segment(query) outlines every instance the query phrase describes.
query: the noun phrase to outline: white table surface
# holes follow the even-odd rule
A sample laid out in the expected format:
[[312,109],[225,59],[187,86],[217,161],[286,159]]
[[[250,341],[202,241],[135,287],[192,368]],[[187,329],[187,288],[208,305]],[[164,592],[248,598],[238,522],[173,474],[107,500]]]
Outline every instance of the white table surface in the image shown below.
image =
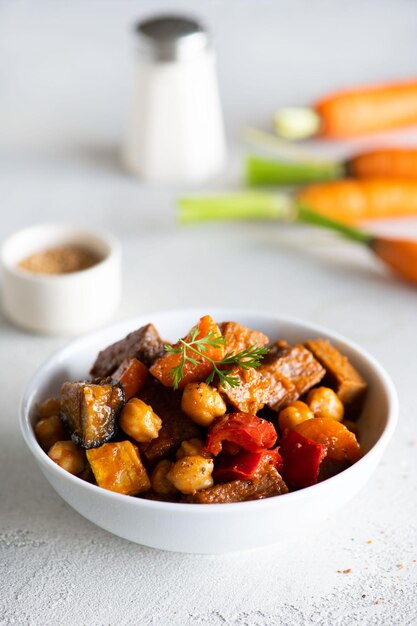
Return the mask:
[[[356,82],[406,77],[416,73],[417,45],[417,4],[411,1],[257,0],[167,1],[9,2],[0,4],[0,156],[1,238],[26,225],[49,220],[68,220],[109,229],[121,240],[124,251],[124,292],[118,320],[139,313],[184,306],[245,306],[300,317],[329,326],[362,344],[389,370],[399,391],[401,409],[399,427],[379,469],[358,498],[319,528],[308,528],[290,544],[253,552],[211,557],[164,553],[129,543],[100,530],[71,510],[48,485],[25,447],[18,428],[18,399],[29,377],[49,354],[65,344],[66,339],[32,336],[14,328],[0,318],[1,389],[0,438],[0,624],[41,625],[203,624],[208,625],[409,625],[417,623],[417,469],[416,388],[417,290],[392,279],[364,250],[314,230],[260,224],[216,225],[180,229],[174,223],[174,200],[180,190],[150,188],[127,176],[118,165],[118,153],[128,99],[131,65],[129,29],[136,18],[162,8],[183,8],[205,17],[214,33],[219,57],[219,73],[231,154],[228,171],[209,188],[236,187],[239,183],[240,158],[244,151],[238,135],[244,125],[267,127],[272,111],[281,104],[308,102],[330,89]],[[417,233],[417,219],[382,226],[387,232]],[[320,146],[326,153],[349,153],[355,145]],[[397,141],[416,141],[416,134],[402,133]]]

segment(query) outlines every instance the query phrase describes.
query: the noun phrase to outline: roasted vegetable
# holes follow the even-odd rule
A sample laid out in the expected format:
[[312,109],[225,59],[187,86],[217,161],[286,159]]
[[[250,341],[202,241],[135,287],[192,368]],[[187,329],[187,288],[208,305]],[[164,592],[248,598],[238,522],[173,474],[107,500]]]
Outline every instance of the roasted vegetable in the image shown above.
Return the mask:
[[126,402],[127,401],[134,396],[136,396],[145,384],[148,374],[148,369],[142,362],[135,358],[128,359],[125,359],[118,368],[112,375],[112,379],[120,382],[124,390]]
[[241,448],[250,451],[257,451],[263,448],[271,448],[275,443],[277,438],[277,434],[272,423],[255,415],[240,412],[240,413],[227,414],[219,418],[209,427],[206,448],[207,451],[215,455],[221,452],[224,441],[232,442]]
[[215,469],[214,476],[216,482],[227,482],[235,480],[246,480],[253,479],[262,465],[264,465],[266,460],[269,460],[272,465],[280,472],[282,468],[282,459],[277,448],[271,450],[263,449],[253,452],[243,450],[234,455],[225,455],[219,460]]
[[[217,325],[209,315],[201,318],[199,322],[184,339],[185,342],[194,343],[204,338],[208,338],[201,356],[190,348],[184,348],[184,353],[181,352],[182,345],[180,341],[169,349],[171,350],[159,358],[150,369],[150,373],[161,382],[164,386],[171,387],[177,387],[182,389],[189,383],[202,381],[213,371],[213,364],[204,358],[207,357],[216,361],[222,359],[224,355],[224,345],[220,344],[216,345],[211,341],[222,337],[220,331]],[[175,374],[176,369],[178,372],[178,378]],[[178,368],[182,368],[180,372]]]
[[[310,486],[317,483],[318,479],[320,466],[327,453],[327,447],[323,443],[319,443],[308,438],[293,430],[288,430],[284,435],[280,447],[280,451],[283,461],[283,468],[282,472],[285,480],[292,488],[302,488]],[[314,419],[309,421],[315,421]]]
[[362,455],[359,444],[354,434],[350,431],[342,424],[332,419],[320,418],[314,418],[314,419],[303,422],[296,427],[294,431],[307,438],[326,446],[328,459],[337,462],[354,463],[360,459]]
[[149,490],[151,486],[146,470],[142,463],[138,448],[129,441],[120,441],[122,442],[107,443],[98,448],[87,450],[87,457],[98,485],[108,490],[128,495],[135,495]]
[[77,382],[73,383],[67,382],[61,387],[61,416],[69,431],[74,442],[87,449],[97,447],[110,440],[116,432],[116,420],[124,404],[124,392],[122,387],[119,383],[113,381],[94,384],[96,383]]
[[224,503],[237,502],[260,499],[281,495],[287,493],[288,489],[284,481],[270,457],[265,456],[259,464],[254,476],[250,479],[246,480],[235,480],[217,485],[197,492],[187,497],[186,502],[205,504]]

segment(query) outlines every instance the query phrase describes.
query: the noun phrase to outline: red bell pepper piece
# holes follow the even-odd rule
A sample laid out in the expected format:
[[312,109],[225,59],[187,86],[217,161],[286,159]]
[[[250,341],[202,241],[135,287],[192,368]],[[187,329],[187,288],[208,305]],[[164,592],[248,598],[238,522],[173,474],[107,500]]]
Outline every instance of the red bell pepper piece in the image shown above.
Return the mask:
[[249,480],[253,478],[261,466],[268,462],[275,466],[279,472],[282,468],[282,458],[278,451],[278,448],[271,450],[264,449],[253,452],[243,450],[232,456],[224,456],[220,460],[214,472],[214,477],[217,482],[226,482],[236,480]]
[[271,448],[275,443],[277,438],[277,434],[273,425],[268,421],[251,414],[240,412],[225,415],[215,420],[209,428],[206,449],[215,456],[221,452],[222,448],[222,443],[224,440],[237,444],[240,448],[250,451],[257,451],[263,448]]
[[148,375],[148,369],[142,362],[135,358],[126,358],[121,364],[117,370],[113,373],[112,378],[120,383],[124,389],[126,401],[135,396],[143,387]]
[[281,442],[280,451],[283,461],[283,469],[282,473],[285,481],[294,488],[302,488],[310,486],[317,483],[320,465],[327,453],[327,447],[324,445],[311,440],[294,431],[286,431]]

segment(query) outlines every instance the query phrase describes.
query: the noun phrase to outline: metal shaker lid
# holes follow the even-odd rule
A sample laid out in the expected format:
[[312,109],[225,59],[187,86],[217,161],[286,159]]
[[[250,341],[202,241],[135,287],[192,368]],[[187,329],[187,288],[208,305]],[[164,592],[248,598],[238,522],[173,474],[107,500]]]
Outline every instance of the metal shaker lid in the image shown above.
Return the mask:
[[178,15],[163,15],[137,23],[136,30],[140,37],[140,46],[142,52],[153,60],[166,62],[171,61],[183,60],[191,58],[196,54],[208,48],[209,44],[209,38],[207,33],[201,23],[191,18]]

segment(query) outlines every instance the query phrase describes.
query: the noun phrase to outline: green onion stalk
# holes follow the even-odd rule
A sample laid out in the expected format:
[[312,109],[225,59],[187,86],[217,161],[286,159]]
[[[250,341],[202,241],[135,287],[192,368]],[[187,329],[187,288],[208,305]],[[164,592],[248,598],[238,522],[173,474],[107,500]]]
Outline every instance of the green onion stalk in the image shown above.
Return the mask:
[[299,203],[288,193],[253,192],[247,191],[222,195],[202,196],[192,196],[180,198],[178,202],[178,216],[180,223],[185,224],[212,221],[259,220],[281,221],[305,223],[335,231],[350,240],[371,246],[375,236],[362,230],[348,226],[342,223],[324,216]]
[[245,163],[245,175],[246,183],[251,186],[290,185],[302,183],[309,183],[335,180],[341,178],[345,175],[346,169],[343,163],[330,161],[300,162],[279,161],[279,160],[263,158],[255,155],[247,155]]
[[216,220],[254,220],[285,221],[303,223],[335,231],[345,238],[360,244],[365,244],[375,256],[399,276],[403,279],[417,285],[417,241],[405,239],[395,239],[374,235],[357,228],[352,227],[327,217],[316,212],[303,204],[290,195],[282,192],[278,193],[256,192],[247,191],[214,196],[204,196],[184,197],[179,200],[179,219],[181,223],[186,224]]

